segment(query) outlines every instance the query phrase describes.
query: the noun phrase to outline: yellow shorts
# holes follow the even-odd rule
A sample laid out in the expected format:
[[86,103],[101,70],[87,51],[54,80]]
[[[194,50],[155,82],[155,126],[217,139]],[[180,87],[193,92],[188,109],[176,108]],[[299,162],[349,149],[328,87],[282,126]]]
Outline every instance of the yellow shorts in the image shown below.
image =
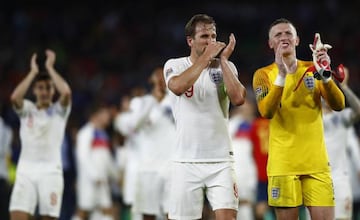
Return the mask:
[[330,172],[324,172],[307,175],[299,175],[277,176],[269,176],[268,181],[268,198],[269,198],[268,202],[270,206],[279,207],[296,207],[301,205],[310,206],[335,206],[333,185]]

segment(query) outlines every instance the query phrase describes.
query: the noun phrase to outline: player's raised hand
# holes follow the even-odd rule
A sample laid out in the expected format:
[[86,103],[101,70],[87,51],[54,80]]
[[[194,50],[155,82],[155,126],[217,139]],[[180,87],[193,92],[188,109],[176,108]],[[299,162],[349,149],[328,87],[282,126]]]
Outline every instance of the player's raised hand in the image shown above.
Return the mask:
[[48,70],[48,68],[53,68],[54,64],[55,64],[56,56],[55,52],[49,49],[48,48],[45,52],[46,56],[45,66]]
[[344,71],[344,78],[342,82],[340,84],[343,86],[347,86],[348,85],[349,75],[349,71],[347,67],[343,67]]
[[34,52],[31,58],[30,65],[30,69],[31,67],[30,72],[33,74],[37,74],[39,73],[39,69],[38,65],[36,61],[37,57],[37,54],[35,53]]
[[216,41],[209,43],[205,49],[204,54],[205,54],[211,59],[215,58],[226,45],[225,43],[219,41]]
[[285,77],[289,70],[288,66],[286,65],[284,61],[283,54],[282,44],[280,43],[277,48],[275,55],[275,62],[277,65],[279,70],[279,74],[284,77]]
[[229,37],[229,42],[228,44],[221,53],[220,55],[220,59],[221,58],[229,59],[229,58],[233,52],[236,44],[236,40],[234,35],[232,32]]

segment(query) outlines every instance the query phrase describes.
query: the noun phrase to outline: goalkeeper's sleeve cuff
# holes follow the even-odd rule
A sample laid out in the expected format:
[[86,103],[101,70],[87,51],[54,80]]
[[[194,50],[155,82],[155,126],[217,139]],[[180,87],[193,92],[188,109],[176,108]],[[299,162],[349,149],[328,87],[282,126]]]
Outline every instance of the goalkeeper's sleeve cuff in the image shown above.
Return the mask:
[[284,77],[279,74],[278,73],[277,77],[274,82],[274,85],[282,87],[284,87],[285,81],[285,77]]

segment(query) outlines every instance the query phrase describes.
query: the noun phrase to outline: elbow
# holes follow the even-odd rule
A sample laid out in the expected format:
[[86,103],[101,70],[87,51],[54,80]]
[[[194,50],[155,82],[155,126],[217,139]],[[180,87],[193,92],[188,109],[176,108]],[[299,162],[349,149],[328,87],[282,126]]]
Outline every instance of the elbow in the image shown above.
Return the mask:
[[268,109],[266,109],[258,108],[260,115],[264,118],[268,119],[272,119],[274,115],[274,112]]
[[242,91],[234,95],[231,99],[231,103],[236,106],[239,106],[245,103],[246,97],[245,99],[246,95],[246,90],[244,87],[243,90],[240,90]]
[[260,111],[260,115],[265,118],[268,119],[272,119],[274,115],[273,113],[269,112],[261,113]]
[[13,93],[10,97],[10,101],[13,106],[19,107],[19,103],[22,101],[18,98],[20,97],[18,97]]
[[338,104],[333,106],[332,109],[335,111],[342,111],[345,107],[345,101],[342,102]]
[[67,99],[71,99],[72,95],[72,93],[70,89],[67,90],[63,92],[63,96]]
[[186,90],[185,91],[181,85],[178,84],[180,83],[172,83],[172,81],[170,81],[169,86],[169,90],[174,94],[177,96],[179,96],[183,94]]
[[235,97],[231,100],[232,105],[237,106],[243,105],[245,102],[245,97],[241,95],[239,95]]

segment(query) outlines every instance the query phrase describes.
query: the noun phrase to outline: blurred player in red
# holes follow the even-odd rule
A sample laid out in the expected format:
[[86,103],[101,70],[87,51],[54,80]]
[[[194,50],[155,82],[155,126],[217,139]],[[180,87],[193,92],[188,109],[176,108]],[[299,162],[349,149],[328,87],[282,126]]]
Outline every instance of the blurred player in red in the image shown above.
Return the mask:
[[253,121],[251,132],[251,138],[253,142],[253,152],[255,163],[256,163],[258,180],[257,187],[257,196],[255,208],[255,215],[256,219],[264,219],[269,209],[268,202],[268,197],[267,193],[268,181],[266,170],[267,162],[268,158],[269,138],[269,120],[265,118],[259,117]]
[[[71,91],[69,86],[66,82],[57,72],[54,67],[56,55],[52,50],[46,50],[46,58],[45,65],[47,73],[43,74],[39,73],[39,68],[36,62],[37,55],[33,54],[31,60],[31,69],[27,76],[20,82],[11,95],[11,101],[14,108],[20,119],[20,135],[22,148],[17,168],[16,180],[11,197],[10,205],[11,217],[12,220],[28,220],[35,210],[37,204],[43,220],[58,219],[61,205],[63,190],[63,177],[61,159],[61,146],[64,136],[66,123],[70,113],[71,103]],[[33,82],[33,93],[36,99],[35,103],[23,98]],[[53,103],[53,98],[57,90],[60,96],[57,101]]]

